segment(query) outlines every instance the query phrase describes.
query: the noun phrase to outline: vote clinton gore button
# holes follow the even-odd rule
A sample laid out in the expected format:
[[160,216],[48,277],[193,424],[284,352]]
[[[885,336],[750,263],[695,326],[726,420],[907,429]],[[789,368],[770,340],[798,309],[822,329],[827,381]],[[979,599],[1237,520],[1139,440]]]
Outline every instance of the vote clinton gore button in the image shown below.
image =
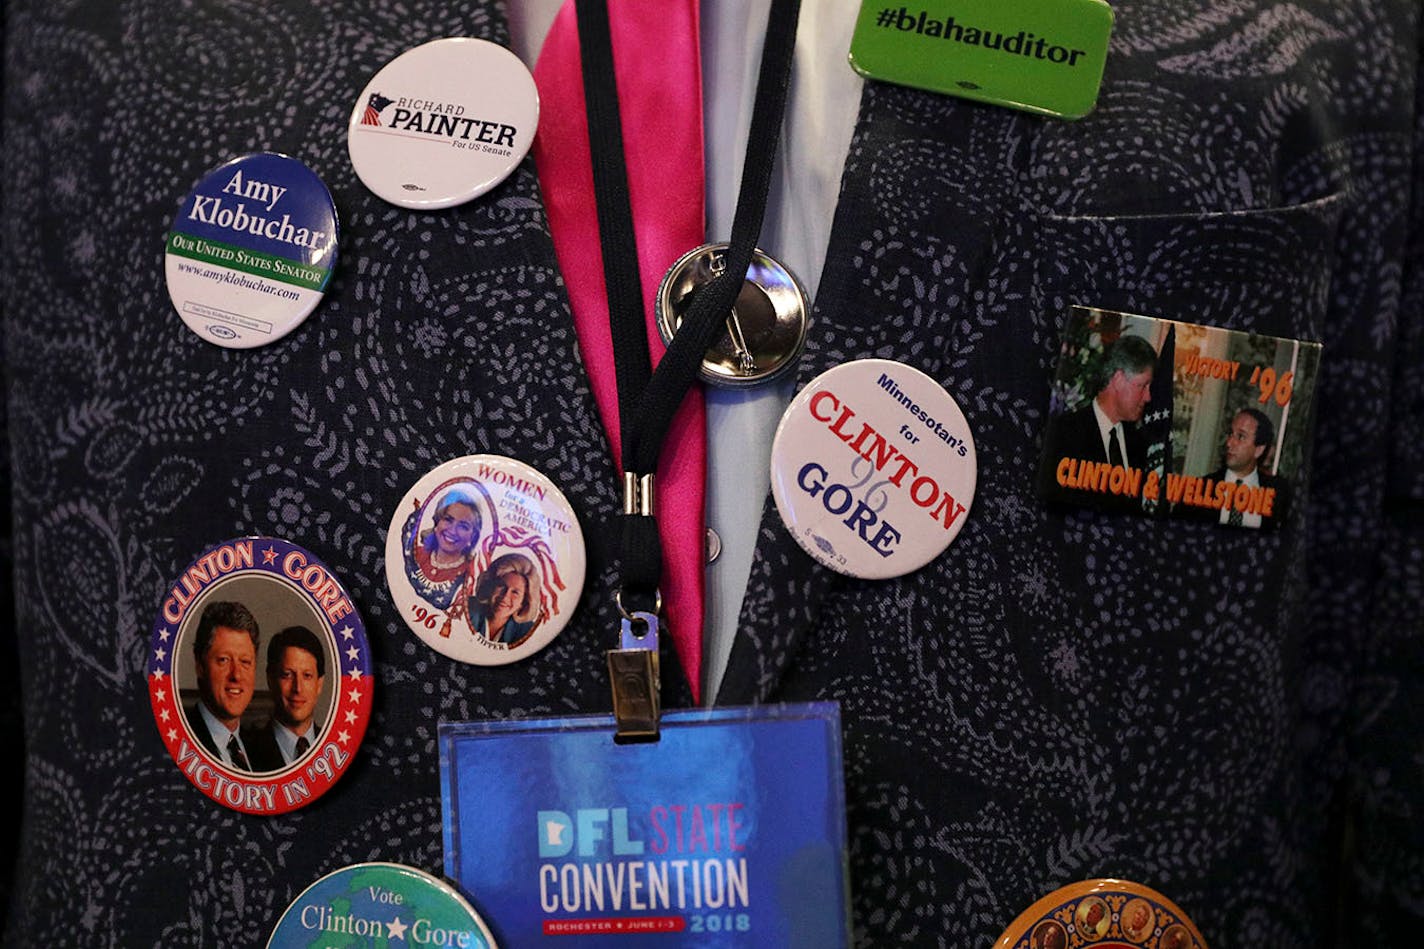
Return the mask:
[[244,537],[222,543],[197,558],[181,573],[163,599],[155,622],[148,672],[151,703],[164,744],[186,777],[211,799],[247,814],[286,814],[322,795],[345,772],[366,730],[372,703],[372,664],[362,621],[343,585],[318,558],[295,544],[269,537]]
[[456,660],[479,665],[501,665],[521,660],[546,646],[567,623],[581,593],[586,567],[583,535],[570,503],[551,481],[529,465],[500,455],[472,455],[448,461],[422,477],[407,493],[394,514],[386,540],[386,571],[391,596],[407,624],[427,645]]
[[277,340],[295,329],[320,303],[336,263],[339,225],[332,197],[320,178],[299,160],[273,153],[259,153],[231,160],[205,176],[185,199],[167,237],[165,260],[166,284],[171,301],[186,325],[204,339],[228,348],[250,348]]
[[477,912],[454,887],[430,874],[399,864],[374,862],[348,866],[319,879],[300,894],[280,918],[267,944],[270,949],[304,949],[315,946],[384,947],[398,944],[469,949],[497,949],[494,937]]
[[905,364],[879,358],[841,364],[814,379],[792,400],[778,427],[772,447],[771,484],[778,511],[794,538],[815,560],[840,573],[867,579],[881,579],[913,572],[943,551],[963,527],[976,487],[976,453],[968,423],[953,398],[929,376]]
[[1157,891],[1137,883],[1115,879],[1091,879],[1065,886],[1043,897],[1022,913],[1002,934],[992,949],[1067,949],[1071,947],[1091,945],[1104,949],[1206,949],[1206,943],[1194,924],[1177,905]]
[[514,53],[494,43],[474,38],[445,38],[406,51],[381,69],[364,89],[354,107],[348,124],[348,147],[354,169],[365,185],[382,199],[407,208],[433,210],[457,205],[489,191],[513,171],[531,147],[538,119],[538,94],[531,74]]

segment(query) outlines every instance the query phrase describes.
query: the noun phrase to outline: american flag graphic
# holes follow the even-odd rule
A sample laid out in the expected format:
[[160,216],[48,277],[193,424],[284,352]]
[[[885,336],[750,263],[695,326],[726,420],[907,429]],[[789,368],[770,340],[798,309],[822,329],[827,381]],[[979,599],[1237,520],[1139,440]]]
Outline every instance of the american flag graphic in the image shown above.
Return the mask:
[[379,113],[394,101],[384,97],[378,93],[371,93],[360,124],[380,126]]

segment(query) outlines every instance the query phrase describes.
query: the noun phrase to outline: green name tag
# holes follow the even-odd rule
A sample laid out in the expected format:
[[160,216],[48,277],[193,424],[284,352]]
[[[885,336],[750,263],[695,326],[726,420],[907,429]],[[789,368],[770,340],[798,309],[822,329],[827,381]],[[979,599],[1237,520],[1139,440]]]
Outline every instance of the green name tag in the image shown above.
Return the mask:
[[863,0],[848,57],[853,68],[870,78],[1068,119],[1080,118],[1093,109],[1101,82],[1114,15],[1105,0],[1015,0],[993,3],[970,0]]

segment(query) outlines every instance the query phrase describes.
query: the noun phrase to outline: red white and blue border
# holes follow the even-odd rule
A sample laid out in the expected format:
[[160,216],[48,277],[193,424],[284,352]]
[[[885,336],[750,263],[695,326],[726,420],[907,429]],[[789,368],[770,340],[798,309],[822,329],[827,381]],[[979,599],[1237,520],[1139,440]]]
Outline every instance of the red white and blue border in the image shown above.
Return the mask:
[[[187,779],[212,800],[244,813],[267,815],[288,813],[322,796],[346,772],[366,731],[371,715],[374,685],[371,656],[363,622],[343,584],[319,558],[297,545],[277,538],[256,536],[232,539],[211,547],[186,567],[163,597],[155,622],[146,673],[152,708],[165,747]],[[191,635],[202,607],[236,579],[255,577],[279,585],[279,592],[302,600],[321,621],[317,633],[327,652],[332,699],[321,734],[310,750],[292,765],[273,773],[255,774],[237,770],[208,752],[189,727],[175,673],[182,662],[192,662]]]

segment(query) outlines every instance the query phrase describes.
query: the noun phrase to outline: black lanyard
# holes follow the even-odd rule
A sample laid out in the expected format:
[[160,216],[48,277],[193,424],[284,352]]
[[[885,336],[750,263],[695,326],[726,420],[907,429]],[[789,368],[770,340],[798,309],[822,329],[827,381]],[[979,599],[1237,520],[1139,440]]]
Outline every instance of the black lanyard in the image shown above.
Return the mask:
[[[761,229],[789,85],[800,0],[772,0],[737,203],[724,272],[697,290],[662,360],[654,372],[647,344],[636,244],[626,172],[607,4],[608,0],[577,0],[576,7],[599,233],[608,298],[620,422],[624,488],[618,606],[624,617],[623,652],[630,652],[629,626],[646,626],[656,639],[662,559],[653,501],[653,478],[670,423],[698,374],[706,351],[716,342],[746,278]],[[656,736],[656,657],[643,656],[639,668],[650,669],[651,736]],[[623,728],[625,716],[619,709],[619,677],[631,675],[630,666],[617,667],[609,654],[621,734],[638,734],[637,728]],[[640,55],[657,55],[657,50],[642,50]]]

